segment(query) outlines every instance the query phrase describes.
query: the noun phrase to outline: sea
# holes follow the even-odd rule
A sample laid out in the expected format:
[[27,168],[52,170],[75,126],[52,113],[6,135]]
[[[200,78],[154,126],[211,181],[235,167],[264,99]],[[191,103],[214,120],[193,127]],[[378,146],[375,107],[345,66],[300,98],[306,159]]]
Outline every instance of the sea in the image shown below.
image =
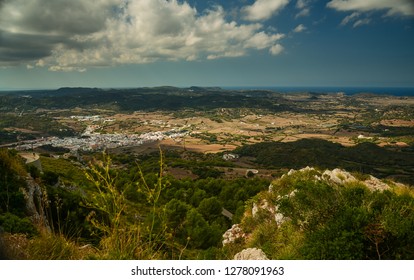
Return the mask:
[[223,89],[242,90],[269,90],[282,93],[301,93],[305,92],[326,93],[343,93],[347,95],[353,95],[363,93],[368,93],[389,95],[398,96],[414,96],[414,87],[317,87],[313,86],[307,87],[279,87],[223,87]]

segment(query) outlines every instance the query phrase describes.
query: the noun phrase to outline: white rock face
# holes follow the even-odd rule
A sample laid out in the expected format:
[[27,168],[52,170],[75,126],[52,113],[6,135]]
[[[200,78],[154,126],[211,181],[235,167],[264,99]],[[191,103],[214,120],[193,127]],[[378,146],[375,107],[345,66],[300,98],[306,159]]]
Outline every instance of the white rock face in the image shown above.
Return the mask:
[[[274,215],[275,221],[278,226],[282,225],[284,222],[288,220],[289,219],[285,217],[282,213],[278,212],[277,211]],[[279,207],[275,207],[277,208]],[[275,209],[277,210],[279,209]]]
[[270,213],[274,214],[275,211],[274,206],[273,208],[265,198],[258,203],[259,204],[255,203],[253,204],[252,211],[252,216],[255,217],[259,211],[260,210],[265,210],[270,212]]
[[316,169],[313,167],[306,166],[306,167],[299,170],[300,172],[313,171]]
[[267,256],[266,255],[261,249],[253,248],[247,248],[249,249],[244,249],[244,250],[238,253],[234,256],[234,260],[268,260]]
[[337,168],[333,170],[326,170],[322,175],[323,178],[326,178],[331,181],[338,184],[343,185],[344,183],[355,182],[358,180],[352,175],[348,172]]
[[268,192],[270,193],[273,192],[274,187],[272,183],[271,182],[268,188]]
[[363,182],[371,191],[379,190],[377,191],[383,191],[391,188],[390,187],[388,184],[387,184],[381,181],[377,178],[371,175],[369,176],[371,177]]
[[[340,169],[335,169],[331,171],[327,170],[322,174],[322,178],[326,179],[335,183],[342,185],[346,183],[355,182],[359,181],[355,178],[355,177],[348,172]],[[390,186],[377,178],[371,175],[370,175],[369,179],[368,179],[364,181],[360,181],[362,183],[369,189],[372,191],[383,191],[387,189],[390,189]]]
[[223,239],[222,243],[223,245],[224,246],[228,244],[234,243],[237,239],[242,238],[246,238],[246,235],[240,227],[239,224],[234,224],[232,227],[223,234]]

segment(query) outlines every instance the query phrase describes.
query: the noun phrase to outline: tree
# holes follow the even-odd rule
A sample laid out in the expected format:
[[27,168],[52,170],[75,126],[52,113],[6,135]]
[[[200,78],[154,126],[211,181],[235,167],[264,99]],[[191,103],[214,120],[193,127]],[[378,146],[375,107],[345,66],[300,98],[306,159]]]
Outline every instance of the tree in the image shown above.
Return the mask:
[[207,195],[206,191],[197,188],[194,192],[190,200],[191,204],[196,207],[197,206],[199,205],[201,201],[207,197]]
[[27,176],[27,172],[23,164],[17,154],[12,151],[4,149],[0,149],[0,212],[10,212],[20,216],[24,216],[25,206],[25,202],[23,194],[19,189],[24,188],[26,184],[22,177]]
[[200,214],[208,221],[212,221],[216,219],[221,216],[222,210],[222,206],[220,202],[217,198],[218,197],[211,197],[209,198],[203,199],[197,209]]
[[191,207],[187,204],[177,199],[173,199],[165,205],[165,213],[168,225],[175,230],[180,228],[184,222],[187,215],[187,213]]

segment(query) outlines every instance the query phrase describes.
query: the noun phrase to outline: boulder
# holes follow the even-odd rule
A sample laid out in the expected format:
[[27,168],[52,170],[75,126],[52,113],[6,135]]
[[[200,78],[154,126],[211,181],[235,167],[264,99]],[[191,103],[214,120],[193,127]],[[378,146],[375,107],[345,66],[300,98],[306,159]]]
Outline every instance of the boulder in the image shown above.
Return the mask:
[[255,248],[248,248],[238,253],[234,256],[234,260],[269,260],[266,255],[261,249]]

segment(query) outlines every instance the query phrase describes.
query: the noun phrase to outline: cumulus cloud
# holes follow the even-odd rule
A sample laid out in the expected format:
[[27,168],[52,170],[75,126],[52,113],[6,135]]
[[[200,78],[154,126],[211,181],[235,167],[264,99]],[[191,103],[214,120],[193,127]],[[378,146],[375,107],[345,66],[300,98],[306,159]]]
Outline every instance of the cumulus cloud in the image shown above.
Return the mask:
[[269,51],[271,51],[269,52],[273,55],[277,55],[281,53],[282,51],[283,53],[284,47],[282,45],[278,44],[277,44],[273,46],[272,46]]
[[293,31],[293,32],[298,33],[302,32],[306,30],[306,28],[303,24],[299,24]]
[[244,19],[251,21],[259,21],[266,20],[270,18],[275,14],[276,14],[286,6],[289,2],[289,0],[256,0],[252,5],[244,7],[242,10],[245,15]]
[[[185,1],[167,0],[97,0],[93,1],[79,0],[53,0],[28,0],[1,1],[2,4],[0,12],[0,36],[2,43],[0,47],[0,66],[27,64],[29,69],[34,66],[47,67],[53,71],[81,71],[94,66],[108,66],[131,63],[149,63],[161,60],[165,61],[215,59],[248,55],[249,50],[258,50],[269,49],[270,53],[276,55],[284,49],[278,42],[285,35],[278,33],[266,31],[260,23],[241,24],[226,19],[227,14],[220,5],[200,13]],[[279,3],[289,1],[275,1]]]
[[327,7],[340,11],[356,11],[363,12],[385,10],[387,16],[395,15],[410,16],[414,16],[414,2],[411,0],[333,0],[327,3]]

